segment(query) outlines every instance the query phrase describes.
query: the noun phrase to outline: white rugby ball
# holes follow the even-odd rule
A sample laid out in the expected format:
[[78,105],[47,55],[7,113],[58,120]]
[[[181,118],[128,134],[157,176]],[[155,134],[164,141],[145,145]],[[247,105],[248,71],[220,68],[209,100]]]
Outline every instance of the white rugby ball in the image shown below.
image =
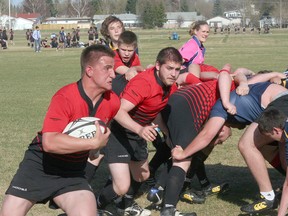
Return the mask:
[[98,121],[100,125],[101,132],[104,133],[106,132],[106,127],[105,123],[98,118],[94,117],[84,117],[77,119],[67,125],[63,131],[63,133],[74,137],[88,139],[93,138],[96,133],[96,130],[95,121]]

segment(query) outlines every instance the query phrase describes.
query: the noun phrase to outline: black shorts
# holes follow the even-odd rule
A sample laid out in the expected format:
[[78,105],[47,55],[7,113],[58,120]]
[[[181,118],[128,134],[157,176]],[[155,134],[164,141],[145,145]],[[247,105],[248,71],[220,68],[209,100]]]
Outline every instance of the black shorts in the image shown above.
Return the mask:
[[187,147],[192,140],[196,137],[198,133],[195,127],[195,121],[192,115],[191,114],[191,108],[185,99],[186,98],[180,97],[177,95],[171,95],[169,99],[168,103],[161,113],[162,117],[168,128],[173,147],[177,145],[181,146],[183,149]]
[[12,195],[26,199],[36,203],[45,203],[50,200],[57,196],[68,192],[80,190],[86,190],[93,191],[89,184],[84,176],[74,177],[63,177],[56,175],[51,175],[44,173],[42,163],[42,159],[40,156],[39,158],[40,152],[35,152],[31,150],[27,150],[23,160],[20,164],[18,169],[9,186],[6,193]]
[[147,160],[148,156],[148,153],[147,142],[142,138],[136,134],[126,129],[121,126],[115,121],[113,121],[111,125],[111,134],[108,143],[105,148],[105,157],[104,157],[108,164],[109,163],[128,163],[131,161],[143,161]]
[[268,105],[266,109],[269,109],[267,108],[271,107],[275,108],[281,111],[287,115],[288,117],[288,94],[284,94],[286,95],[281,96],[273,101]]

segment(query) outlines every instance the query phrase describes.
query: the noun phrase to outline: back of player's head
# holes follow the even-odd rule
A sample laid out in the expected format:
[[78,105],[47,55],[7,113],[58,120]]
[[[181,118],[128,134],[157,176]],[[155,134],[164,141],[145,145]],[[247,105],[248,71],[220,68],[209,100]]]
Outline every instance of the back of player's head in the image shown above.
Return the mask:
[[123,31],[119,37],[118,42],[118,46],[122,45],[120,44],[133,45],[136,49],[137,47],[137,37],[135,33],[131,31],[124,31],[124,33]]
[[264,134],[265,133],[271,133],[273,130],[273,128],[277,128],[284,129],[285,123],[287,119],[287,117],[285,113],[273,107],[270,107],[265,110],[264,110],[260,116],[257,121],[258,125],[258,130],[259,128],[260,133]]
[[165,48],[164,48],[159,52],[157,56],[156,61],[157,62],[161,65],[165,64],[166,62],[170,61],[182,64],[182,57],[180,53],[177,48],[171,47],[167,47]]
[[193,22],[190,26],[189,32],[189,36],[190,34],[191,36],[195,34],[195,31],[198,31],[201,27],[203,25],[208,25],[208,23],[206,21],[200,20],[198,21]]
[[104,21],[102,23],[100,31],[104,38],[107,40],[110,38],[108,28],[111,23],[117,22],[121,23],[122,26],[125,31],[124,26],[124,22],[123,24],[122,20],[115,16],[111,15],[107,17],[106,17]]
[[115,54],[114,51],[107,47],[103,45],[91,45],[84,49],[82,52],[80,60],[81,70],[81,74],[83,75],[87,66],[92,64],[99,59],[104,56],[106,56],[114,58]]

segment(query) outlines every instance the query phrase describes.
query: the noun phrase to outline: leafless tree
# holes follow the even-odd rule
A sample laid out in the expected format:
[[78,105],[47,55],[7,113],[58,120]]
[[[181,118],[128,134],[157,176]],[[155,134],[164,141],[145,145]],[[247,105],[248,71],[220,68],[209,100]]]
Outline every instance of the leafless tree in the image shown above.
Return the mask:
[[70,0],[71,12],[72,14],[70,15],[80,17],[84,16],[87,16],[89,12],[89,9],[91,1],[89,0]]
[[5,0],[0,0],[0,16],[5,14],[8,15],[8,8],[7,1]]
[[36,13],[45,14],[46,12],[45,5],[45,1],[41,0],[24,0],[23,3],[23,12],[30,13]]

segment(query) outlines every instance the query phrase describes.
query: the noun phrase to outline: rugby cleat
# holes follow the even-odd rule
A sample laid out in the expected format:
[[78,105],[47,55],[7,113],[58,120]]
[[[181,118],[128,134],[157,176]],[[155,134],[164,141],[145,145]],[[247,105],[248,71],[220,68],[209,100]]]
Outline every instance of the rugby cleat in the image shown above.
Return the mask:
[[271,201],[266,199],[262,196],[261,197],[261,198],[257,200],[250,204],[245,205],[240,208],[241,211],[251,214],[253,214],[265,211],[270,209],[277,208],[276,205],[278,205],[276,199],[275,199]]
[[140,206],[135,202],[131,205],[133,206],[130,206],[125,209],[118,208],[116,209],[118,214],[118,215],[123,216],[149,216],[151,215],[151,211],[147,209],[145,209]]
[[211,184],[208,186],[204,188],[202,188],[202,190],[205,195],[205,196],[214,195],[215,195],[226,192],[228,189],[229,191],[229,184],[227,183],[223,183],[218,185],[212,184]]
[[198,215],[194,212],[188,213],[182,213],[177,210],[176,209],[176,208],[172,206],[173,207],[166,207],[162,208],[160,215],[161,216],[196,216]]
[[202,204],[204,203],[206,198],[205,199],[205,195],[200,191],[201,192],[197,191],[199,192],[196,191],[188,190],[184,192],[183,192],[180,197],[180,200],[185,202],[193,204],[193,203],[198,204]]
[[110,212],[106,210],[100,209],[98,209],[97,212],[97,216],[112,216],[114,215]]
[[164,193],[164,192],[163,188],[159,187],[158,188],[152,187],[149,191],[147,195],[147,200],[157,205],[160,205],[162,202],[163,197]]

